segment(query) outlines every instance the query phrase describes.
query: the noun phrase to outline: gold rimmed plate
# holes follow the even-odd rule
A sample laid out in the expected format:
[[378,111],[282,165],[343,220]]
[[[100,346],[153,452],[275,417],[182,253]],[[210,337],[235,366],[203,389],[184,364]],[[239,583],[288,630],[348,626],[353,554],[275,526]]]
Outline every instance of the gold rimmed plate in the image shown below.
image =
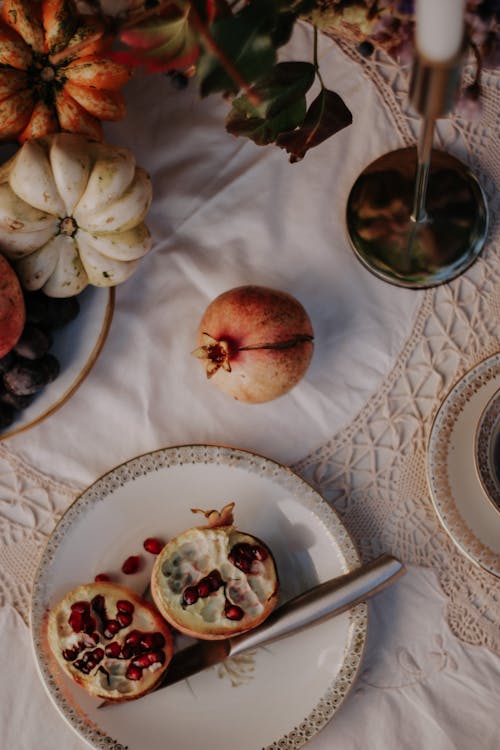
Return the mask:
[[[35,658],[43,682],[58,711],[74,730],[93,747],[111,750],[157,750],[159,739],[174,750],[210,747],[230,750],[236,743],[240,750],[285,747],[300,748],[331,719],[354,683],[363,655],[367,631],[367,608],[365,604],[277,643],[249,652],[142,699],[115,706],[112,711],[98,710],[99,700],[91,697],[65,677],[52,662],[45,643],[45,625],[48,610],[70,589],[104,571],[140,593],[146,589],[155,557],[142,550],[142,540],[153,535],[167,540],[197,522],[190,508],[218,508],[234,500],[236,526],[264,540],[273,550],[280,577],[283,602],[317,583],[358,567],[360,561],[356,548],[338,516],[312,487],[290,470],[269,459],[234,448],[204,445],[170,447],[140,456],[112,470],[83,493],[62,517],[48,542],[35,579],[31,610],[32,640]],[[136,575],[121,574],[121,563],[131,554],[142,554],[142,567]]]
[[500,387],[484,408],[477,427],[475,443],[475,453],[476,467],[480,480],[487,495],[494,505],[495,509],[500,512]]
[[472,561],[493,575],[500,577],[500,514],[487,493],[476,468],[476,431],[486,405],[500,387],[500,352],[481,362],[464,375],[448,394],[437,413],[431,431],[428,454],[428,480],[435,509],[444,527],[461,551]]
[[12,425],[0,433],[0,442],[27,430],[43,421],[67,402],[83,382],[95,363],[104,345],[112,320],[114,308],[115,292],[113,288],[106,289],[93,287],[88,287],[79,296],[80,311],[74,320],[65,326],[53,332],[53,345],[50,351],[58,360],[60,365],[60,372],[56,379],[37,394],[31,404],[24,410],[18,413]]

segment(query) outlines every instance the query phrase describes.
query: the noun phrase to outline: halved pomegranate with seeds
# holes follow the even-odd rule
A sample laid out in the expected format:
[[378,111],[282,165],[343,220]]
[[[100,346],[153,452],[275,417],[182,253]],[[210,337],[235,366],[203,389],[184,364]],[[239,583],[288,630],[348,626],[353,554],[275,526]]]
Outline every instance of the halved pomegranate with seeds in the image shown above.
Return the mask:
[[48,621],[48,639],[51,650],[60,666],[77,683],[93,695],[107,700],[119,702],[139,697],[154,687],[167,667],[173,653],[173,642],[169,627],[152,605],[130,590],[109,582],[92,582],[78,587],[69,593],[50,611]]
[[219,511],[200,511],[207,517],[207,526],[190,528],[171,540],[157,557],[151,577],[151,592],[158,609],[168,622],[185,634],[202,639],[219,639],[233,636],[257,626],[266,619],[277,603],[278,595],[278,577],[272,553],[265,543],[255,537],[236,529],[233,520],[233,502]]

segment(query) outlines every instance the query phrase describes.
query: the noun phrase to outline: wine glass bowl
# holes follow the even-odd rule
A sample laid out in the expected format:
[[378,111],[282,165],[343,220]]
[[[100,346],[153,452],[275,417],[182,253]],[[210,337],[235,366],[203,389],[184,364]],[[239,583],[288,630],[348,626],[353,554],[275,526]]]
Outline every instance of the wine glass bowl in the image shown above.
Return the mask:
[[396,285],[412,288],[423,288],[437,285],[450,280],[467,269],[481,252],[487,232],[488,220],[486,199],[478,181],[472,173],[461,161],[444,151],[432,150],[427,184],[424,216],[419,219],[414,216],[415,200],[415,185],[418,158],[417,148],[399,149],[385,154],[366,167],[353,185],[348,199],[346,219],[350,241],[359,260],[378,277]]

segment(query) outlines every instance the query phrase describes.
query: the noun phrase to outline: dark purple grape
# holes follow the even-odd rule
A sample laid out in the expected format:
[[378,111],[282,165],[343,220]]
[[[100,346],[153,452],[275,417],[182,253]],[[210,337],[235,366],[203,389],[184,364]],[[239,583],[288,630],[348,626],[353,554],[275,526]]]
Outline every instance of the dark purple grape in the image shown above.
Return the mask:
[[14,348],[14,352],[20,356],[31,360],[38,359],[48,352],[52,344],[52,337],[48,332],[31,324],[27,324],[25,327],[21,336]]
[[46,328],[51,328],[51,302],[49,297],[39,292],[25,292],[26,322]]
[[41,290],[32,292],[24,290],[26,313],[26,323],[22,335],[13,350],[0,359],[0,432],[12,424],[16,412],[20,412],[31,403],[35,395],[59,376],[60,365],[57,359],[50,351],[53,342],[51,331],[66,326],[80,313],[80,303],[76,296],[60,299],[48,297]]
[[80,310],[80,304],[77,297],[68,297],[70,298],[56,299],[52,298],[51,301],[52,317],[51,328],[54,329],[62,328],[76,318]]
[[18,395],[14,394],[6,390],[2,387],[0,390],[0,401],[1,403],[10,407],[17,411],[21,411],[25,409],[29,406],[33,399],[33,395]]
[[27,322],[46,329],[55,329],[60,328],[66,325],[78,315],[80,308],[78,299],[74,297],[59,299],[49,297],[41,292],[25,293],[26,317]]
[[38,360],[19,359],[9,371],[3,375],[3,381],[7,390],[16,395],[21,396],[34,394],[41,390],[49,381],[44,365],[43,361],[45,357]]

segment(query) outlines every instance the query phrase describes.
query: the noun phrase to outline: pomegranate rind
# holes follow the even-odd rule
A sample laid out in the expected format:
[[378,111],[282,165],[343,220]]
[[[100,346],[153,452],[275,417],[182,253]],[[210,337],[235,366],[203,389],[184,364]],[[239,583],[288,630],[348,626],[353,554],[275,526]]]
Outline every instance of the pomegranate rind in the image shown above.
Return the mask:
[[[81,585],[72,590],[50,610],[47,623],[47,638],[51,652],[60,668],[77,684],[93,696],[109,701],[122,702],[135,699],[154,689],[167,668],[173,654],[173,640],[170,628],[154,607],[134,592],[125,587],[105,582],[95,582]],[[98,666],[87,675],[75,668],[73,661],[63,659],[62,652],[76,641],[85,637],[80,633],[74,633],[68,621],[72,611],[70,605],[82,601],[89,602],[98,594],[104,596],[106,609],[112,618],[116,610],[116,603],[120,600],[126,600],[134,605],[133,620],[127,627],[121,628],[119,632],[110,639],[105,638],[97,618],[97,630],[101,639],[93,648],[104,648],[113,641],[123,642],[126,636],[134,630],[144,633],[160,633],[164,636],[165,644],[160,650],[165,654],[165,662],[143,670],[141,680],[130,680],[124,676],[126,669],[133,659],[115,659],[105,656]],[[113,679],[110,686],[102,685],[107,681],[105,675],[97,669],[100,665],[106,669],[119,668],[122,672]]]
[[[263,541],[252,535],[239,531],[232,526],[194,527],[173,538],[164,548],[156,560],[151,576],[151,592],[155,603],[163,617],[176,629],[189,636],[206,640],[217,640],[235,636],[254,628],[261,624],[275,608],[279,594],[279,581],[275,562],[271,550]],[[237,543],[260,547],[266,554],[265,560],[254,563],[251,573],[246,573],[229,561],[228,554]],[[219,572],[224,585],[205,597],[200,597],[196,603],[187,605],[183,601],[183,593],[187,587],[196,585],[214,570]],[[229,620],[224,614],[226,604],[240,607],[244,614],[240,620]]]
[[[273,400],[287,393],[304,377],[312,358],[314,346],[313,341],[314,334],[310,318],[301,303],[293,296],[285,292],[265,287],[247,285],[228,290],[213,300],[205,310],[197,331],[197,352],[206,344],[207,335],[217,341],[227,342],[229,346],[228,368],[222,365],[214,371],[209,360],[204,362],[207,374],[212,382],[222,391],[239,401],[251,403],[261,403]],[[294,340],[296,344],[283,348],[278,345]],[[277,343],[278,348],[268,347]]]
[[24,299],[20,283],[14,271],[4,256],[0,255],[0,359],[3,357],[15,346],[21,335],[25,324],[26,316]]

